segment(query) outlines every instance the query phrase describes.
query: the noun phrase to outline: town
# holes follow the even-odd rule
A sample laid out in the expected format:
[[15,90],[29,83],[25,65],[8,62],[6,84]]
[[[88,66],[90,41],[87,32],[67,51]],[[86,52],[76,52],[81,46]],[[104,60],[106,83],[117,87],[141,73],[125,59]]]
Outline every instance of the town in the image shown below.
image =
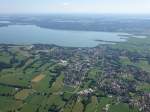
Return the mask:
[[[145,44],[145,46],[141,48],[142,41],[138,42],[138,39],[131,39],[126,42],[122,43],[110,44],[102,44],[95,47],[87,48],[65,47],[55,46],[57,45],[39,44],[26,45],[2,44],[0,46],[0,95],[1,101],[0,106],[0,110],[10,112],[27,112],[25,111],[34,112],[57,112],[59,111],[64,112],[76,112],[74,111],[83,112],[92,112],[96,111],[105,112],[110,112],[123,111],[115,109],[120,107],[120,109],[124,108],[125,112],[149,112],[150,110],[149,103],[150,105],[150,62],[149,43]],[[137,44],[130,44],[135,41],[137,41]],[[10,106],[3,106],[5,105],[12,105]],[[18,105],[17,107],[14,105]]]

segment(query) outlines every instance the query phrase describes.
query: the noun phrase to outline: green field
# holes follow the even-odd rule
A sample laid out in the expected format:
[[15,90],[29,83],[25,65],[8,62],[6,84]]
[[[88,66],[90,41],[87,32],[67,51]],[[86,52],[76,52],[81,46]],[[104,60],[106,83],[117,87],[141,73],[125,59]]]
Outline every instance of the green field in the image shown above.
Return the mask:
[[[2,47],[0,49],[0,112],[139,112],[139,110],[143,104],[148,105],[147,102],[148,96],[145,96],[150,93],[150,40],[146,38],[147,39],[141,39],[129,38],[127,42],[114,44],[110,45],[104,45],[93,48],[67,48],[55,46],[45,45],[38,45],[32,49],[27,49],[30,47],[27,45],[22,46],[13,45],[15,46],[8,45],[7,49]],[[143,47],[143,42],[145,44]],[[140,105],[141,101],[143,103]]]

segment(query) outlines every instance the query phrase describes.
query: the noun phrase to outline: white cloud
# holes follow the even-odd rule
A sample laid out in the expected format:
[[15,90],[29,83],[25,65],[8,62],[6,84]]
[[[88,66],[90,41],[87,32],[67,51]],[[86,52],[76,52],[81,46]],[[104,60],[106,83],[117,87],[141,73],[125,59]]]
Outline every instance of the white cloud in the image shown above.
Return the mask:
[[63,6],[67,6],[71,3],[66,2],[65,3],[64,1]]
[[[149,13],[150,15],[150,0],[44,0],[47,2],[43,2],[43,0],[20,0],[12,0],[14,1],[6,0],[0,0],[0,13],[56,13],[54,12],[63,13],[84,13],[84,12],[87,13]],[[34,2],[37,1],[39,2]]]

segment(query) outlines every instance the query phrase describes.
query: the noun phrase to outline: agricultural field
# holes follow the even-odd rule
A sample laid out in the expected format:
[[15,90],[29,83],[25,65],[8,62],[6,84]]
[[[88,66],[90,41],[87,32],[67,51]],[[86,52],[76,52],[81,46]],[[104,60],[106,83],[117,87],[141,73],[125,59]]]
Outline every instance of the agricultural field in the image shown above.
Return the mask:
[[[141,112],[149,112],[146,111],[149,104],[150,84],[150,52],[149,44],[147,39],[129,39],[127,42],[110,45],[100,45],[94,48],[75,48],[61,47],[53,45],[36,44],[32,45],[13,45],[1,44],[0,47],[0,112]],[[141,47],[144,41],[146,41],[145,46]],[[147,105],[144,108],[143,105]]]

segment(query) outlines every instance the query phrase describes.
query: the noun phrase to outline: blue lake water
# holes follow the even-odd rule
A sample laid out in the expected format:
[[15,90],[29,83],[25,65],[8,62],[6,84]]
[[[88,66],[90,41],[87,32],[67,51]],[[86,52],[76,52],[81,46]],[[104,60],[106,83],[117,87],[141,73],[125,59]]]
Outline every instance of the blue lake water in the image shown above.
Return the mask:
[[48,44],[55,44],[60,46],[75,47],[93,47],[101,43],[97,41],[94,40],[99,40],[112,41],[116,42],[125,41],[121,36],[118,35],[121,33],[103,32],[84,31],[76,31],[58,30],[54,30],[42,28],[32,25],[11,25],[7,27],[0,27],[0,43],[23,44],[33,44],[37,43]]

